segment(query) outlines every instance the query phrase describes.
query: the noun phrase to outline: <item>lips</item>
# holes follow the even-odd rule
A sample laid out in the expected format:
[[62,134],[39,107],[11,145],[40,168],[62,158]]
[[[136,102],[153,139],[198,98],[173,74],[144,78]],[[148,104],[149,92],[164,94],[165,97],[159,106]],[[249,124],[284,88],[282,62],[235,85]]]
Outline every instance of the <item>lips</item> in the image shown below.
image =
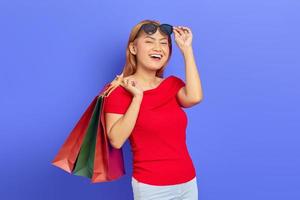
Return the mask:
[[161,54],[149,54],[149,56],[152,60],[159,61],[162,59],[163,55]]

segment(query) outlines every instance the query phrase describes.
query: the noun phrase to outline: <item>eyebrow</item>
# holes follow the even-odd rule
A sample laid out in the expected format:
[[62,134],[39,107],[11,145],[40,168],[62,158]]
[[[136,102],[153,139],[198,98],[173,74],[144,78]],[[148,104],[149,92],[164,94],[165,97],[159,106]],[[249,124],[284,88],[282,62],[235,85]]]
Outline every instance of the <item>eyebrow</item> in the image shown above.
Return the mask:
[[[145,36],[145,38],[150,38],[155,40],[155,38],[150,36]],[[168,39],[166,37],[162,38],[159,40]]]

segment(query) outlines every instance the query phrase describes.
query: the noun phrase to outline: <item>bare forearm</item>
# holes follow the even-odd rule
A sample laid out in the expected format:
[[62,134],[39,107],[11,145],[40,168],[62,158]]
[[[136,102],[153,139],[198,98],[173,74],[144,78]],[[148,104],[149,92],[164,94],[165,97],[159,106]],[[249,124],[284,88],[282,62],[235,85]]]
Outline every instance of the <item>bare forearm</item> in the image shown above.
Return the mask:
[[190,97],[191,99],[195,99],[195,101],[199,101],[202,100],[203,96],[201,81],[199,75],[198,70],[196,65],[193,51],[192,47],[189,47],[182,52],[184,57],[185,62],[186,78],[186,95]]
[[138,115],[140,108],[142,97],[133,97],[131,103],[123,117],[120,118],[112,127],[110,131],[111,138],[111,142],[118,148],[121,148],[122,146],[130,135],[135,125]]

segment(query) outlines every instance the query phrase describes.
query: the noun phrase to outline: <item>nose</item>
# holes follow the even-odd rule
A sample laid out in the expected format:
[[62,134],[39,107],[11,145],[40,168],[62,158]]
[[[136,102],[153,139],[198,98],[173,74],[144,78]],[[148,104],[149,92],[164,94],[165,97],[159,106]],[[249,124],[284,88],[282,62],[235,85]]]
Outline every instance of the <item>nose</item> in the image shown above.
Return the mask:
[[157,44],[156,42],[153,49],[159,52],[163,51],[160,49],[162,49],[160,43],[158,42]]

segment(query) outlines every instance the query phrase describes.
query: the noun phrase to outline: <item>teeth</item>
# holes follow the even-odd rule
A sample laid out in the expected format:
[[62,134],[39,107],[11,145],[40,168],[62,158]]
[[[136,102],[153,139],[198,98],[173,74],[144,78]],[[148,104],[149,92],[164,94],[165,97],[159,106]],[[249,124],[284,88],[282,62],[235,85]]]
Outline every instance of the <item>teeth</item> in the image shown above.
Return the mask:
[[158,54],[150,54],[151,57],[155,57],[162,58],[162,55]]

